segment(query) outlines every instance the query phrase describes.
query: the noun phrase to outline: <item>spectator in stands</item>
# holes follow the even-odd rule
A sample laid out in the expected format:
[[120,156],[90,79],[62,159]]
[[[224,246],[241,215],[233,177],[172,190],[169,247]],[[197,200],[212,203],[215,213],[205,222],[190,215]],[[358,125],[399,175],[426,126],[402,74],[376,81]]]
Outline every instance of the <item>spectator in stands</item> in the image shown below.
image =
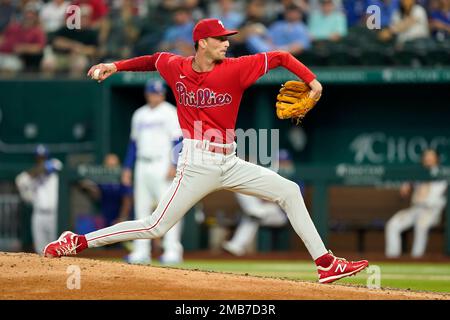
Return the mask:
[[100,34],[100,40],[103,59],[111,59],[116,60],[129,58],[132,54],[134,45],[140,34],[141,20],[137,15],[133,0],[123,0],[121,8],[111,10],[109,18],[105,20],[101,27]]
[[217,6],[216,10],[210,9],[210,16],[221,20],[225,27],[225,28],[234,30],[238,28],[242,23],[244,19],[243,14],[239,11],[235,0],[217,0]]
[[[141,35],[134,49],[135,51],[135,55],[143,55],[160,50],[160,45],[162,44],[162,40],[167,33],[168,29],[173,27],[174,14],[178,10],[180,6],[185,6],[184,7],[191,17],[191,20],[197,19],[203,16],[204,1],[192,0],[188,1],[172,0],[163,0],[159,1],[149,1],[149,8],[148,13],[141,26]],[[194,52],[191,49],[186,47],[184,41],[178,43],[183,47],[183,51],[190,53]]]
[[367,7],[373,5],[377,5],[380,9],[380,26],[382,29],[386,28],[390,26],[392,22],[392,18],[395,12],[399,9],[400,1],[401,0],[368,0],[367,3]]
[[266,35],[253,34],[248,37],[247,41],[249,49],[251,53],[279,50],[287,51],[294,55],[298,55],[302,53],[303,50],[310,48],[311,43],[307,28],[302,21],[302,13],[300,8],[295,5],[291,5],[286,8],[284,20],[275,22],[270,26]]
[[[428,14],[429,14],[440,9],[441,5],[441,0],[426,0],[422,1],[419,1],[418,4],[422,5],[426,10]],[[422,3],[423,2],[425,3]]]
[[131,187],[123,185],[120,181],[121,166],[119,158],[116,154],[107,154],[104,158],[103,165],[106,169],[114,171],[117,170],[117,181],[115,181],[96,183],[90,180],[84,180],[80,182],[80,186],[89,193],[91,197],[100,202],[100,210],[105,224],[104,227],[110,226],[114,224],[128,220],[130,216],[132,208],[132,191]]
[[109,10],[104,0],[75,0],[70,4],[75,5],[82,7],[85,6],[89,6],[91,9],[91,19],[90,28],[98,29],[103,22],[104,20],[107,16]]
[[[414,226],[414,238],[411,256],[418,258],[424,255],[428,239],[428,234],[431,228],[439,224],[442,212],[446,204],[446,197],[445,192],[447,185],[447,181],[428,181],[414,184],[406,183],[401,186],[400,192],[401,196],[406,197],[412,193],[411,204],[409,208],[397,212],[387,223],[385,232],[386,242],[386,256],[390,258],[398,257],[402,254],[401,243],[401,233]],[[432,172],[438,169],[439,163],[439,156],[435,150],[429,149],[424,152],[422,158],[422,165]]]
[[368,0],[343,0],[342,6],[345,13],[345,15],[347,19],[347,24],[349,28],[360,25],[364,22],[364,17],[366,16],[367,4]]
[[[321,0],[308,0],[308,4],[310,12],[314,11],[321,10]],[[337,10],[343,10],[343,0],[332,0],[332,1],[334,5]]]
[[52,42],[51,50],[46,50],[42,64],[42,69],[46,74],[51,75],[57,72],[64,72],[69,71],[70,76],[75,77],[83,76],[88,65],[93,63],[93,60],[97,58],[98,35],[98,31],[92,27],[91,17],[92,15],[92,10],[90,6],[83,5],[81,8],[81,29],[69,29],[65,26],[61,28],[54,34],[54,38]]
[[229,53],[233,56],[240,56],[252,53],[250,52],[247,41],[249,37],[254,36],[263,37],[267,37],[267,28],[270,23],[270,21],[267,16],[267,8],[266,1],[262,0],[250,0],[246,5],[246,16],[243,22],[239,27],[239,33],[230,38],[230,44]]
[[248,25],[257,23],[262,24],[267,27],[270,23],[271,22],[267,15],[267,4],[265,0],[251,0],[247,3],[246,10],[246,17],[244,20],[244,25],[240,26],[241,28],[245,25]]
[[53,0],[45,4],[44,4],[40,12],[40,16],[41,22],[46,33],[50,34],[55,32],[62,27],[65,26],[66,11],[69,5],[69,1],[61,0]]
[[38,8],[32,3],[24,7],[23,19],[20,23],[13,21],[8,25],[0,39],[0,72],[5,73],[13,74],[19,71],[34,71],[38,69],[46,42],[46,35],[40,25]]
[[309,17],[308,23],[309,31],[312,37],[313,41],[339,41],[343,37],[347,36],[347,23],[345,15],[337,9],[333,1],[331,0],[320,0],[320,10],[316,10],[312,11]]
[[300,8],[304,16],[302,21],[306,22],[306,16],[308,15],[310,8],[309,1],[307,0],[283,0],[273,4],[274,6],[273,10],[274,12],[275,20],[284,20],[285,13],[286,9],[292,5],[294,5]]
[[160,42],[163,37],[166,30],[172,25],[173,13],[176,8],[176,1],[170,0],[163,0],[159,2],[151,4],[149,7],[148,13],[145,19],[143,19],[141,29],[141,35],[138,40],[138,41],[134,47],[135,55],[145,55],[149,52],[154,52],[158,51]]
[[43,0],[16,0],[15,3],[15,4],[17,7],[18,11],[16,12],[18,16],[16,17],[19,19],[21,19],[23,14],[26,7],[34,6],[39,12],[43,5]]
[[417,4],[415,0],[400,0],[400,8],[394,13],[390,27],[382,30],[379,35],[381,41],[388,41],[395,37],[396,37],[397,44],[401,45],[408,41],[420,39],[429,37],[429,30],[427,13],[423,7]]
[[[133,0],[132,3],[133,10],[133,14],[140,17],[141,18],[145,18],[148,13],[151,6],[150,1],[146,0]],[[118,11],[120,10],[126,0],[105,0],[105,4],[109,11],[113,10]],[[151,1],[151,3],[157,2],[155,1]],[[157,1],[158,4],[162,1]]]
[[0,35],[6,27],[10,22],[14,16],[16,9],[12,1],[13,0],[0,0]]
[[176,9],[173,19],[175,24],[168,29],[164,34],[163,39],[159,46],[161,51],[167,51],[186,56],[194,55],[194,51],[192,43],[192,33],[194,26],[194,22],[192,18],[191,12],[188,8],[181,6]]
[[430,13],[430,27],[433,35],[435,39],[442,42],[450,40],[450,0],[439,0],[439,9]]
[[191,13],[193,20],[197,21],[204,18],[204,17],[206,10],[206,5],[205,0],[183,0],[181,5],[188,9]]

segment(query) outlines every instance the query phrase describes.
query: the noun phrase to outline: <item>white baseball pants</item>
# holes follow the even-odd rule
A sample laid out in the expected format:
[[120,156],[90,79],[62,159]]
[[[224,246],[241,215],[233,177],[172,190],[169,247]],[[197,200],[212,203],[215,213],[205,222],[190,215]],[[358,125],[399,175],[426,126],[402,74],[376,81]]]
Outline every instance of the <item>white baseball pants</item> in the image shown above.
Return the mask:
[[[146,218],[156,206],[166,190],[170,188],[171,184],[166,177],[168,168],[168,164],[164,161],[155,161],[149,162],[137,160],[134,176],[134,184],[135,188],[134,197],[136,219],[140,220]],[[164,254],[177,259],[182,259],[183,255],[183,247],[181,243],[182,223],[182,219],[165,234],[162,245],[164,250]],[[130,261],[139,261],[151,258],[151,239],[139,239],[133,241],[133,249],[130,255]]]
[[222,189],[253,195],[276,203],[285,211],[295,231],[300,237],[314,260],[327,253],[326,249],[312,221],[305,205],[298,185],[270,170],[245,161],[237,157],[235,152],[227,155],[207,151],[209,142],[189,139],[184,139],[182,152],[179,159],[176,176],[172,183],[170,188],[166,191],[153,214],[139,220],[124,222],[87,234],[86,237],[89,247],[97,247],[121,241],[127,241],[137,239],[149,239],[161,237],[196,203],[211,192]]
[[31,228],[34,247],[36,253],[42,254],[43,250],[47,244],[53,241],[57,238],[57,211],[41,213],[39,209],[34,209],[32,214],[31,221]]
[[414,237],[411,255],[414,257],[422,257],[425,252],[428,239],[429,229],[439,224],[441,212],[443,208],[430,208],[415,206],[397,212],[388,222],[385,231],[385,239],[386,243],[385,252],[386,256],[392,258],[401,256],[401,233],[414,226]]

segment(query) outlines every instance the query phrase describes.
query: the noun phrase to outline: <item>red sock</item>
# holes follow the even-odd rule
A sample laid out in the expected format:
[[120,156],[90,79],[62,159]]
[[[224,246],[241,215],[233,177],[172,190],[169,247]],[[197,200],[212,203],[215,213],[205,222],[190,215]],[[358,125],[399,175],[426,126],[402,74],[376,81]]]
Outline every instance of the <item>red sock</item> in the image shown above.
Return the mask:
[[80,252],[88,247],[87,241],[84,235],[79,235],[78,238],[80,247],[79,247],[77,251]]
[[332,255],[328,253],[326,253],[315,260],[316,266],[320,266],[326,268],[330,266],[334,259]]

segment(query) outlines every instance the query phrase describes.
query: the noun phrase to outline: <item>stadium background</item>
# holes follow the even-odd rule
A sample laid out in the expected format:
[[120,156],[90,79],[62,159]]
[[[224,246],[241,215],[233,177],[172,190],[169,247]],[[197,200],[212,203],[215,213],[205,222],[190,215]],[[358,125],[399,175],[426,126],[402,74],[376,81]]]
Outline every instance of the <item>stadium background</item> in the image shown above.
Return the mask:
[[[284,70],[275,70],[259,80],[245,95],[241,106],[237,128],[280,129],[280,146],[291,151],[297,167],[291,178],[305,181],[307,205],[322,237],[337,252],[349,253],[351,257],[375,257],[383,260],[384,244],[384,224],[396,211],[409,205],[407,201],[399,197],[397,188],[401,181],[433,178],[420,167],[420,154],[426,147],[436,147],[441,154],[443,167],[449,166],[450,129],[449,125],[450,41],[448,36],[442,40],[429,36],[398,47],[395,42],[379,42],[376,30],[369,30],[361,23],[350,20],[349,10],[357,1],[343,1],[341,12],[347,12],[348,32],[338,41],[318,41],[296,56],[314,71],[324,86],[324,94],[319,104],[299,126],[276,118],[274,104],[279,85],[293,76]],[[99,214],[93,205],[78,192],[73,184],[87,173],[79,168],[100,165],[104,155],[112,151],[123,158],[128,138],[132,112],[144,103],[143,90],[145,82],[157,74],[131,73],[118,74],[101,84],[88,80],[81,73],[77,78],[60,71],[50,77],[32,67],[14,74],[4,74],[0,81],[0,251],[32,251],[29,227],[31,209],[20,202],[14,186],[14,178],[19,172],[32,165],[34,148],[39,143],[47,143],[53,156],[62,160],[65,166],[61,176],[59,222],[59,231],[75,228],[84,219],[94,225]],[[186,254],[201,252],[201,257],[222,257],[210,239],[219,228],[225,237],[236,225],[240,209],[228,193],[210,195],[203,203],[208,218],[203,223],[197,223],[193,209],[188,214],[183,236]],[[177,7],[159,12],[163,5],[157,1],[130,1],[136,8],[136,15],[147,21],[155,20],[141,29],[140,37],[134,41],[132,55],[154,53]],[[290,227],[280,229],[260,228],[254,252],[271,252],[300,254],[307,259],[304,246]],[[431,231],[425,261],[447,260],[450,253],[450,209],[446,208],[441,225]],[[211,4],[207,1],[162,1],[181,4],[196,18],[207,13]],[[278,18],[271,8],[280,7],[276,1],[237,2],[245,8],[252,3],[266,8],[263,12],[267,21]],[[109,1],[107,18],[121,8],[120,1]],[[231,53],[248,53],[244,43],[236,43]],[[405,257],[411,246],[412,232],[405,234]],[[428,9],[434,1],[420,3]],[[443,170],[442,175],[447,178],[450,170]],[[159,23],[159,30],[149,28]],[[104,62],[119,57],[105,57]],[[138,11],[147,6],[142,16]]]

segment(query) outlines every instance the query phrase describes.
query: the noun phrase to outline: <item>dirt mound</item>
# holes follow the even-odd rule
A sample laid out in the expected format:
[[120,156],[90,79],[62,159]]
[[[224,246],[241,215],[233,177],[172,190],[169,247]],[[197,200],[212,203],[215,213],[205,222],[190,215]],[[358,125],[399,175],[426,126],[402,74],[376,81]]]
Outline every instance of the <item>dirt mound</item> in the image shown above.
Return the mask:
[[338,285],[321,285],[317,283],[295,281],[211,272],[196,271],[159,267],[129,265],[118,262],[100,261],[83,258],[69,258],[53,259],[43,258],[35,254],[15,253],[0,253],[0,299],[107,299],[198,300],[233,300],[237,299],[248,300],[269,299],[273,300],[330,299],[450,299],[449,295],[392,290],[371,290],[361,287]]

